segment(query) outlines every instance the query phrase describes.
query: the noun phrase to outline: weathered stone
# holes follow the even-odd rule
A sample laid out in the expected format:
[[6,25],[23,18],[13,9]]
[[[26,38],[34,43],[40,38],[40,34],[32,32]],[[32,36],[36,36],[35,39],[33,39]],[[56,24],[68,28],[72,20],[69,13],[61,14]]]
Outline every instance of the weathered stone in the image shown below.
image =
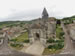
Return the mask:
[[34,22],[30,25],[28,31],[29,29],[28,33],[29,31],[29,37],[30,43],[33,43],[39,40],[43,45],[44,43],[44,47],[45,46],[48,38],[55,36],[56,26],[56,22],[54,17],[48,18],[48,14],[46,10],[46,8],[44,8],[42,15],[43,15],[41,19],[36,19],[38,20],[32,21]]

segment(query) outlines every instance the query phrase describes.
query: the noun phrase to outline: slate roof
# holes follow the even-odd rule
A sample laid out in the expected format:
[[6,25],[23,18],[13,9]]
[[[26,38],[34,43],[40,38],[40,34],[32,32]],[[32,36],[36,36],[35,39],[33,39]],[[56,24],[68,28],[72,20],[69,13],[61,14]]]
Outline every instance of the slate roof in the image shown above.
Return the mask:
[[48,16],[48,13],[45,7],[42,14],[44,16]]

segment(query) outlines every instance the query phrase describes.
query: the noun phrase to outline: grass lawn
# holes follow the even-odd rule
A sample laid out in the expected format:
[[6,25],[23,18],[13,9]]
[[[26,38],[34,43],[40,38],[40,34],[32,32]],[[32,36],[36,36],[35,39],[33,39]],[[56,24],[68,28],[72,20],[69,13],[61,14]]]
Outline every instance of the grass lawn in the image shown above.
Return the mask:
[[5,24],[1,25],[0,24],[0,28],[2,28],[7,25]]
[[61,26],[57,25],[56,32],[56,37],[59,38],[61,37],[60,33],[64,31],[62,30]]
[[44,50],[43,55],[45,55],[56,54],[60,53],[62,49],[57,50],[53,49],[44,48],[46,49]]
[[[28,32],[26,32],[17,37],[10,40],[11,41],[15,43],[11,43],[10,42],[10,46],[17,50],[21,50],[23,48],[23,44],[18,43],[18,42],[19,42],[23,43],[21,42],[28,43],[30,42],[23,42],[27,40],[28,40]],[[17,43],[19,44],[16,44],[16,41]]]
[[19,36],[15,38],[11,39],[11,41],[21,42],[25,42],[23,41],[28,40],[28,32],[26,32],[24,33]]
[[23,42],[24,40],[28,40],[28,32],[26,32],[22,34],[16,38],[17,40],[17,42]]

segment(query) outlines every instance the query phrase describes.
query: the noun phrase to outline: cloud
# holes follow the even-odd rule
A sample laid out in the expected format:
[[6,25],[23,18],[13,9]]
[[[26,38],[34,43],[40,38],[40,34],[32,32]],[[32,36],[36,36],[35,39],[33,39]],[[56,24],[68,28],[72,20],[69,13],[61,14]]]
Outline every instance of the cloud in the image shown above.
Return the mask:
[[[30,10],[29,11],[27,10],[27,11],[16,11],[15,9],[14,10],[13,9],[11,10],[13,12],[12,14],[8,15],[8,17],[5,18],[2,18],[2,21],[14,21],[14,20],[21,20],[22,21],[22,20],[32,20],[32,19],[36,19],[40,17],[41,18],[43,9],[35,9],[35,10]],[[61,16],[63,13],[59,11],[55,11],[54,8],[51,11],[46,10],[48,11],[50,17],[62,18],[63,16]],[[58,16],[59,15],[59,16]],[[61,17],[60,17],[61,16]]]
[[[36,10],[29,10],[29,11],[20,11],[20,12],[16,12],[16,10],[12,10],[15,11],[13,14],[10,14],[7,18],[4,18],[4,20],[8,20],[11,21],[11,20],[32,20],[32,19],[35,19],[40,17],[41,18],[43,9],[41,10],[40,9],[36,9]],[[61,16],[62,17],[61,15],[62,15],[63,13],[59,11],[53,11],[52,9],[51,11],[48,12],[50,17],[56,17],[56,18],[60,18],[59,16]],[[60,15],[58,16],[58,15]]]
[[[39,17],[40,17],[41,13],[39,10],[35,10],[23,11],[18,12],[15,10],[16,11],[12,14],[11,14],[7,17],[2,19],[2,21],[6,20],[4,21],[8,20],[6,21],[17,20],[30,20],[35,19]],[[14,10],[13,9],[13,11],[14,11]]]
[[75,15],[75,0],[0,0],[0,21],[16,20],[31,20],[36,18],[41,17],[41,14],[44,7],[46,7],[48,11],[50,17],[54,17],[53,16],[57,18],[63,18],[63,17]]

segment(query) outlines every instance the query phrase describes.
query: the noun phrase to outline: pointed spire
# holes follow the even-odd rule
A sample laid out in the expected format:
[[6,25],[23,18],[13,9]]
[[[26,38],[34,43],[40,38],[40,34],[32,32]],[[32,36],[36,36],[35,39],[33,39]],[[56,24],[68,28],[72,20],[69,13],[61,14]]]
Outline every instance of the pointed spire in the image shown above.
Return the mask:
[[48,14],[46,9],[45,7],[42,13],[42,17],[43,19],[47,19],[48,18]]

